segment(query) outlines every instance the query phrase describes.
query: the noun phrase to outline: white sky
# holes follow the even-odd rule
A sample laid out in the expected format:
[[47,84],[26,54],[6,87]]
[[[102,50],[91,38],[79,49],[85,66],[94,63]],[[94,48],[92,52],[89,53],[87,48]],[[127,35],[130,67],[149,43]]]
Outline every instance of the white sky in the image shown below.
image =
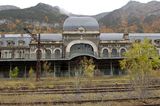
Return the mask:
[[[117,9],[123,6],[129,1],[131,0],[0,0],[0,5],[13,5],[17,6],[21,8],[25,8],[29,7],[34,6],[39,3],[39,2],[48,4],[54,6],[58,6],[68,11],[69,12],[76,14],[93,15],[103,12],[109,12],[113,10]],[[150,1],[152,0],[135,0],[143,3],[145,3]],[[160,1],[160,0],[156,0],[159,1]]]

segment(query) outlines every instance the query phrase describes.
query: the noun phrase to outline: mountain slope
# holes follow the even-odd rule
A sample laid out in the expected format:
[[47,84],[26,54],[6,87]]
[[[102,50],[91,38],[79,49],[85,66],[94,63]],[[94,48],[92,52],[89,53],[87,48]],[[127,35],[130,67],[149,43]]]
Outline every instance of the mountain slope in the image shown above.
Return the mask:
[[[132,25],[132,30],[135,30],[132,32],[144,32],[143,25],[147,24],[150,20],[150,23],[152,23],[160,18],[160,2],[156,1],[154,1],[146,3],[142,3],[134,1],[131,1],[126,4],[126,5],[119,9],[113,11],[106,15],[102,18],[99,21],[100,24],[110,28],[117,32],[123,32],[124,28],[123,29],[121,28],[126,26],[131,27]],[[133,27],[134,25],[134,29]]]
[[62,18],[66,16],[66,15],[60,13],[59,9],[57,7],[53,7],[46,4],[39,3],[39,4],[33,7],[24,9],[16,9],[12,10],[0,11],[0,19],[6,19],[11,20],[20,19],[24,21],[38,21],[42,22],[45,21],[44,17],[46,16],[48,17],[48,21],[52,23],[58,22],[62,20],[60,19],[64,19]]
[[97,20],[99,20],[105,16],[109,14],[109,12],[105,12],[92,16]]
[[[106,12],[102,13],[92,16],[92,17],[96,18],[100,25],[101,31],[104,32],[123,32],[127,28],[129,32],[160,32],[160,2],[156,1],[154,1],[146,3],[142,3],[134,1],[129,1],[126,5],[119,9],[117,9],[111,12]],[[64,20],[69,16],[88,16],[86,15],[79,15],[73,14],[64,10],[57,6],[54,7],[47,4],[41,3],[40,3],[35,6],[28,8],[22,9],[18,9],[20,8],[13,6],[14,7],[10,6],[7,8],[7,6],[0,6],[1,11],[0,12],[0,29],[5,29],[7,33],[8,32],[12,32],[17,33],[21,32],[23,27],[28,27],[34,29],[37,27],[43,31],[41,32],[59,32],[61,31]]]
[[60,28],[62,25],[64,20],[68,17],[67,14],[58,7],[57,6],[53,7],[49,5],[42,3],[40,3],[35,6],[28,8],[22,9],[18,9],[6,10],[0,11],[0,24],[1,24],[0,28],[6,28],[4,29],[8,32],[13,32],[11,31],[18,32],[24,29],[21,27],[28,27],[34,28],[36,26],[42,29],[43,31],[44,29],[48,32],[47,27],[50,27],[50,31],[53,32],[53,27],[55,31],[57,29],[55,27]]
[[15,6],[9,5],[2,5],[4,6],[0,6],[0,11],[5,10],[11,10],[16,9],[20,9],[20,8]]

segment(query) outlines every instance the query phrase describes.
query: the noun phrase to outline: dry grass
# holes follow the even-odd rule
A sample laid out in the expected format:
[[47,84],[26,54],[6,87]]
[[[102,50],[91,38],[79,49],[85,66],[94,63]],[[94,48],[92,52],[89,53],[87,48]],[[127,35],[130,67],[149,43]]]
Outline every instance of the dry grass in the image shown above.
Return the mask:
[[[140,101],[134,101],[114,102],[103,102],[103,100],[107,100],[119,98],[126,98],[137,97],[138,94],[135,92],[107,92],[105,93],[97,93],[77,94],[36,94],[32,93],[28,94],[27,93],[22,95],[0,95],[0,103],[27,103],[43,101],[43,102],[62,101],[67,101],[86,100],[102,100],[102,102],[97,103],[93,103],[75,104],[70,104],[56,105],[59,106],[134,106],[138,104],[142,104],[142,102]],[[0,79],[1,84],[0,85],[0,89],[6,88],[19,89],[23,87],[26,87],[30,89],[34,89],[38,87],[45,88],[52,88],[58,85],[63,85],[67,87],[67,85],[75,85],[75,80],[72,76],[72,78],[42,78],[42,80],[38,82],[37,82],[33,79],[16,79],[12,80],[8,79]],[[92,81],[91,85],[117,84],[124,83],[128,83],[130,77],[126,76],[108,77],[110,76],[106,77],[98,77],[91,79]],[[160,96],[160,90],[153,90],[155,91],[150,91],[150,96],[152,97],[156,96]],[[87,78],[81,78],[81,86],[85,86],[88,84],[88,80],[91,80]],[[151,100],[146,100],[150,103],[160,103],[160,100],[153,101]],[[43,106],[45,105],[30,105],[33,106]],[[46,106],[51,106],[54,104],[48,104]],[[25,105],[26,104],[22,105],[25,106]]]
[[[137,97],[137,94],[134,92],[109,92],[105,93],[95,93],[79,94],[32,94],[16,95],[0,95],[0,103],[25,103],[38,102],[42,101],[43,102],[62,101],[69,101],[86,100],[108,100],[115,99],[132,98]],[[160,90],[155,90],[157,91],[150,91],[150,97],[160,96]]]
[[[74,77],[69,77],[71,78],[66,77],[68,78],[41,78],[41,80],[37,82],[33,79],[0,79],[0,82],[4,84],[0,84],[0,89],[6,88],[17,89],[22,88],[20,87],[25,87],[31,89],[35,89],[36,87],[47,88],[53,88],[54,86],[61,85],[61,86],[63,85],[67,87],[67,85],[70,86],[70,85],[73,86],[75,85],[76,81]],[[112,84],[127,83],[129,78],[127,77],[129,76],[118,76],[116,77],[95,77],[91,79],[92,80],[91,84],[92,83],[93,86],[100,85]],[[90,80],[89,78],[82,78],[80,79],[81,85],[82,86],[87,86],[90,82],[87,81],[91,81]]]

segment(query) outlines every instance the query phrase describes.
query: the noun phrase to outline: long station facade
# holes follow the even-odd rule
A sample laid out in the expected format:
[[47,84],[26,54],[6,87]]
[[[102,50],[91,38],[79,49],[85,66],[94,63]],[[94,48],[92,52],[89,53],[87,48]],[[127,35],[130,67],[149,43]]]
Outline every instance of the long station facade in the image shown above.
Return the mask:
[[[79,61],[85,56],[88,58],[93,58],[94,63],[96,67],[94,68],[100,72],[105,75],[118,75],[123,74],[120,68],[119,61],[124,58],[123,53],[127,51],[130,47],[133,42],[141,41],[145,38],[150,39],[153,44],[157,47],[157,50],[160,54],[160,33],[126,33],[128,32],[120,33],[101,33],[100,31],[98,22],[94,18],[90,17],[70,17],[65,20],[63,25],[63,29],[62,33],[48,33],[40,34],[41,49],[40,56],[41,64],[47,61],[51,64],[51,70],[53,70],[53,76],[75,76],[76,67],[79,65]],[[34,69],[36,68],[37,54],[37,42],[28,34],[1,34],[0,39],[0,77],[9,77],[9,70],[10,70],[17,66],[20,70],[19,75],[20,77],[27,76],[28,72],[31,67]],[[42,71],[43,74],[43,68]]]

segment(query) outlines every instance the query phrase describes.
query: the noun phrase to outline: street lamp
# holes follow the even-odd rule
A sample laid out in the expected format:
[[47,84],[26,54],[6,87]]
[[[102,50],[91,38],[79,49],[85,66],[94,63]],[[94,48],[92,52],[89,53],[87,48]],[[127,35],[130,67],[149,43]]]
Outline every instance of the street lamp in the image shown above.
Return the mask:
[[[41,56],[41,52],[40,47],[41,49],[40,36],[40,32],[37,36],[37,34],[34,34],[30,32],[27,28],[24,28],[24,31],[30,35],[37,43],[37,56],[36,54],[37,58],[36,71],[36,81],[39,81],[40,79],[41,63],[40,62]],[[38,36],[38,39],[37,37]]]

